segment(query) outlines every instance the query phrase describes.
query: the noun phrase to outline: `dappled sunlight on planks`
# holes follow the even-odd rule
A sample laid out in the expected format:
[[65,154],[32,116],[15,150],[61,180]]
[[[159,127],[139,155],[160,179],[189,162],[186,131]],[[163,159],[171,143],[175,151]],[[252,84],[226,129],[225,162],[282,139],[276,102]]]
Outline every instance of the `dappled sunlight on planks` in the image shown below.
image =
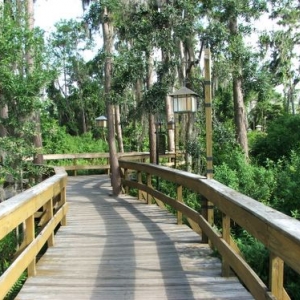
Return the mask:
[[193,299],[253,299],[236,278],[221,278],[221,264],[218,258],[212,256],[212,252],[208,245],[200,244],[200,236],[184,225],[176,226],[176,218],[165,210],[160,209],[155,205],[148,205],[127,195],[116,197],[109,196],[111,190],[108,177],[103,175],[98,176],[70,177],[68,183],[67,197],[70,207],[67,226],[60,229],[57,234],[55,247],[50,248],[37,265],[37,276],[28,279],[24,287],[16,299],[24,300],[61,299],[102,299],[107,300],[114,299],[180,299],[184,300]]

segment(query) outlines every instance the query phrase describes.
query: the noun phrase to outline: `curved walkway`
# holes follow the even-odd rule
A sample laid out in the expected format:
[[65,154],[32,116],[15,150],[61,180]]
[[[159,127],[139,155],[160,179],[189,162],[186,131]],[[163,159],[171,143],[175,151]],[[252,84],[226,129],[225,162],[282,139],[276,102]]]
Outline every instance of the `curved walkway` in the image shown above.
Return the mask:
[[101,299],[105,300],[138,299],[144,300],[151,299],[180,299],[184,300],[195,299],[253,299],[236,278],[222,278],[220,261],[212,253],[208,246],[199,243],[200,239],[198,235],[184,225],[177,226],[175,217],[155,205],[150,206],[129,196],[111,197],[110,192],[110,186],[108,177],[104,175],[88,176],[68,177],[67,199],[71,206],[67,218],[67,226],[60,228],[55,237],[55,246],[48,249],[46,253],[37,264],[37,276],[28,279],[16,299],[23,300],[46,299],[57,300],[80,299]]

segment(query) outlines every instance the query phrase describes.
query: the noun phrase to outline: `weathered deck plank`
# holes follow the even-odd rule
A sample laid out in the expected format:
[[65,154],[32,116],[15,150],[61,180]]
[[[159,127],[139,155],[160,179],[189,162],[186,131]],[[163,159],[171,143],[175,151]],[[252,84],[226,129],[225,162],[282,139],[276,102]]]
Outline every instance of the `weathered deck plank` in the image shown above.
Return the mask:
[[67,196],[70,206],[67,226],[61,227],[55,238],[55,246],[49,249],[39,262],[37,266],[37,276],[29,278],[16,299],[22,300],[47,299],[55,300],[78,299],[102,299],[106,300],[115,299],[221,299],[253,299],[236,278],[221,278],[221,261],[211,255],[211,251],[207,245],[200,244],[198,235],[184,225],[177,226],[175,217],[153,205],[149,206],[128,196],[115,198],[109,195],[110,188],[107,176],[69,177]]

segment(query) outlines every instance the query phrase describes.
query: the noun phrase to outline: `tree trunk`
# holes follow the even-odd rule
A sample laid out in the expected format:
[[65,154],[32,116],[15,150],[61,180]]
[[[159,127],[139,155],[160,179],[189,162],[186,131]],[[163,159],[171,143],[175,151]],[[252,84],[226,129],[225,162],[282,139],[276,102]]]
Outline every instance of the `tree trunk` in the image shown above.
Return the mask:
[[[40,117],[40,113],[38,110],[33,112],[31,118],[33,123],[35,127],[34,129],[33,142],[34,148],[35,146],[36,154],[34,155],[33,162],[36,164],[44,164],[42,150],[43,147],[41,131]],[[29,30],[33,30],[34,28],[34,7],[33,0],[27,0],[27,6],[28,26]],[[27,49],[26,54],[26,58],[28,66],[28,70],[29,74],[32,70],[33,66],[33,59],[31,51],[31,49]]]
[[238,142],[241,146],[244,151],[246,158],[248,158],[249,154],[248,148],[247,127],[247,121],[245,108],[243,99],[242,84],[242,79],[240,78],[233,78],[233,92],[234,102],[235,120],[236,130],[237,140]]
[[157,162],[157,158],[156,143],[157,145],[156,136],[156,130],[155,121],[155,117],[154,115],[150,113],[149,116],[149,141],[150,141],[149,145],[150,149],[149,148],[150,154],[150,163],[155,163]]
[[[4,106],[0,108],[0,119],[4,119],[3,120],[8,118],[8,106],[5,104]],[[0,137],[3,137],[7,136],[7,128],[2,124],[0,124]]]
[[[172,107],[171,98],[168,94],[166,101],[166,108],[167,122],[169,122],[173,121],[176,127],[175,120],[176,122],[174,114]],[[175,150],[175,134],[174,129],[169,129],[168,132],[168,149],[170,152],[174,152]]]
[[120,153],[123,153],[124,151],[123,139],[122,134],[121,118],[120,115],[120,107],[119,105],[115,105],[115,126],[117,135],[118,145],[118,149]]
[[[247,160],[249,156],[248,144],[247,129],[248,125],[245,106],[244,104],[244,100],[242,88],[242,77],[241,64],[240,59],[233,56],[232,62],[236,69],[233,73],[233,89],[234,107],[235,123],[237,140],[244,152]],[[234,36],[238,34],[238,26],[237,19],[234,15],[229,21],[230,34]]]
[[107,111],[108,127],[108,135],[109,151],[110,159],[111,179],[111,183],[114,197],[115,196],[119,195],[121,191],[121,177],[117,152],[115,140],[114,112],[114,106],[111,102],[110,98],[111,88],[112,62],[113,32],[113,27],[110,19],[111,16],[107,8],[105,6],[104,10],[102,26],[103,26],[103,36],[105,53],[106,57],[105,64],[105,90]]
[[[150,154],[150,163],[156,163],[157,161],[157,153],[156,149],[157,145],[156,133],[155,122],[155,117],[150,111],[148,121],[149,119],[149,144],[150,150],[149,148]],[[153,58],[149,52],[148,60],[148,64],[147,81],[147,88],[148,90],[152,87],[153,83]]]

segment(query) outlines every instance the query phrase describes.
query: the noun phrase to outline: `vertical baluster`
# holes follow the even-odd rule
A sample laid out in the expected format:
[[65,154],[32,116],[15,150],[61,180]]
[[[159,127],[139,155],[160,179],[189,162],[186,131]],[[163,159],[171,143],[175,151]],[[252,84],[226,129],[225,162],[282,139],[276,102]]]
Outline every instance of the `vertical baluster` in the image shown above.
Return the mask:
[[[124,176],[125,180],[129,180],[129,173],[128,169],[124,169]],[[128,194],[129,194],[129,188],[127,184],[125,187],[125,193]]]
[[[227,242],[225,243],[230,244],[230,218],[228,215],[224,214],[222,216],[222,238]],[[222,258],[222,276],[227,277],[231,276],[230,275],[230,266],[226,259]]]
[[75,165],[74,172],[74,176],[77,176],[77,169],[76,168],[77,164],[77,160],[78,159],[74,158],[74,167]]
[[[176,200],[180,202],[183,202],[182,191],[182,185],[181,185],[177,187],[177,196]],[[177,212],[177,223],[178,225],[182,225],[182,212],[178,211]]]
[[[29,245],[35,238],[35,230],[34,217],[33,215],[28,218],[27,218],[25,222],[26,224],[25,237],[26,245]],[[35,276],[36,274],[36,258],[34,258],[34,259],[29,265],[27,271],[28,269],[28,276]]]
[[[45,206],[46,210],[47,217],[47,221],[50,221],[53,217],[53,198],[51,199],[47,202]],[[50,247],[54,246],[54,232],[52,232],[47,242],[49,248]]]
[[[201,200],[201,214],[206,221],[208,218],[208,210],[207,205],[208,207],[208,202],[206,198],[204,197],[202,197]],[[202,243],[208,243],[208,239],[207,235],[202,232]]]
[[[139,184],[142,184],[142,174],[139,170],[137,173],[137,179]],[[142,200],[143,196],[142,198],[142,192],[139,188],[138,193],[138,199],[141,200]]]
[[274,254],[270,252],[270,266],[269,273],[270,271],[269,278],[269,283],[272,294],[279,300],[286,299],[284,298],[285,292],[283,286],[284,268],[284,264],[283,260]]
[[[66,178],[63,182],[64,186],[61,190],[61,191],[60,198],[61,196],[60,205],[63,206],[66,202]],[[66,226],[67,225],[66,214],[62,219],[61,224],[62,226]]]
[[[151,175],[149,174],[147,174],[147,187],[151,188],[152,189],[153,189],[151,179]],[[147,194],[147,204],[150,205],[152,204],[152,197],[148,192]]]

